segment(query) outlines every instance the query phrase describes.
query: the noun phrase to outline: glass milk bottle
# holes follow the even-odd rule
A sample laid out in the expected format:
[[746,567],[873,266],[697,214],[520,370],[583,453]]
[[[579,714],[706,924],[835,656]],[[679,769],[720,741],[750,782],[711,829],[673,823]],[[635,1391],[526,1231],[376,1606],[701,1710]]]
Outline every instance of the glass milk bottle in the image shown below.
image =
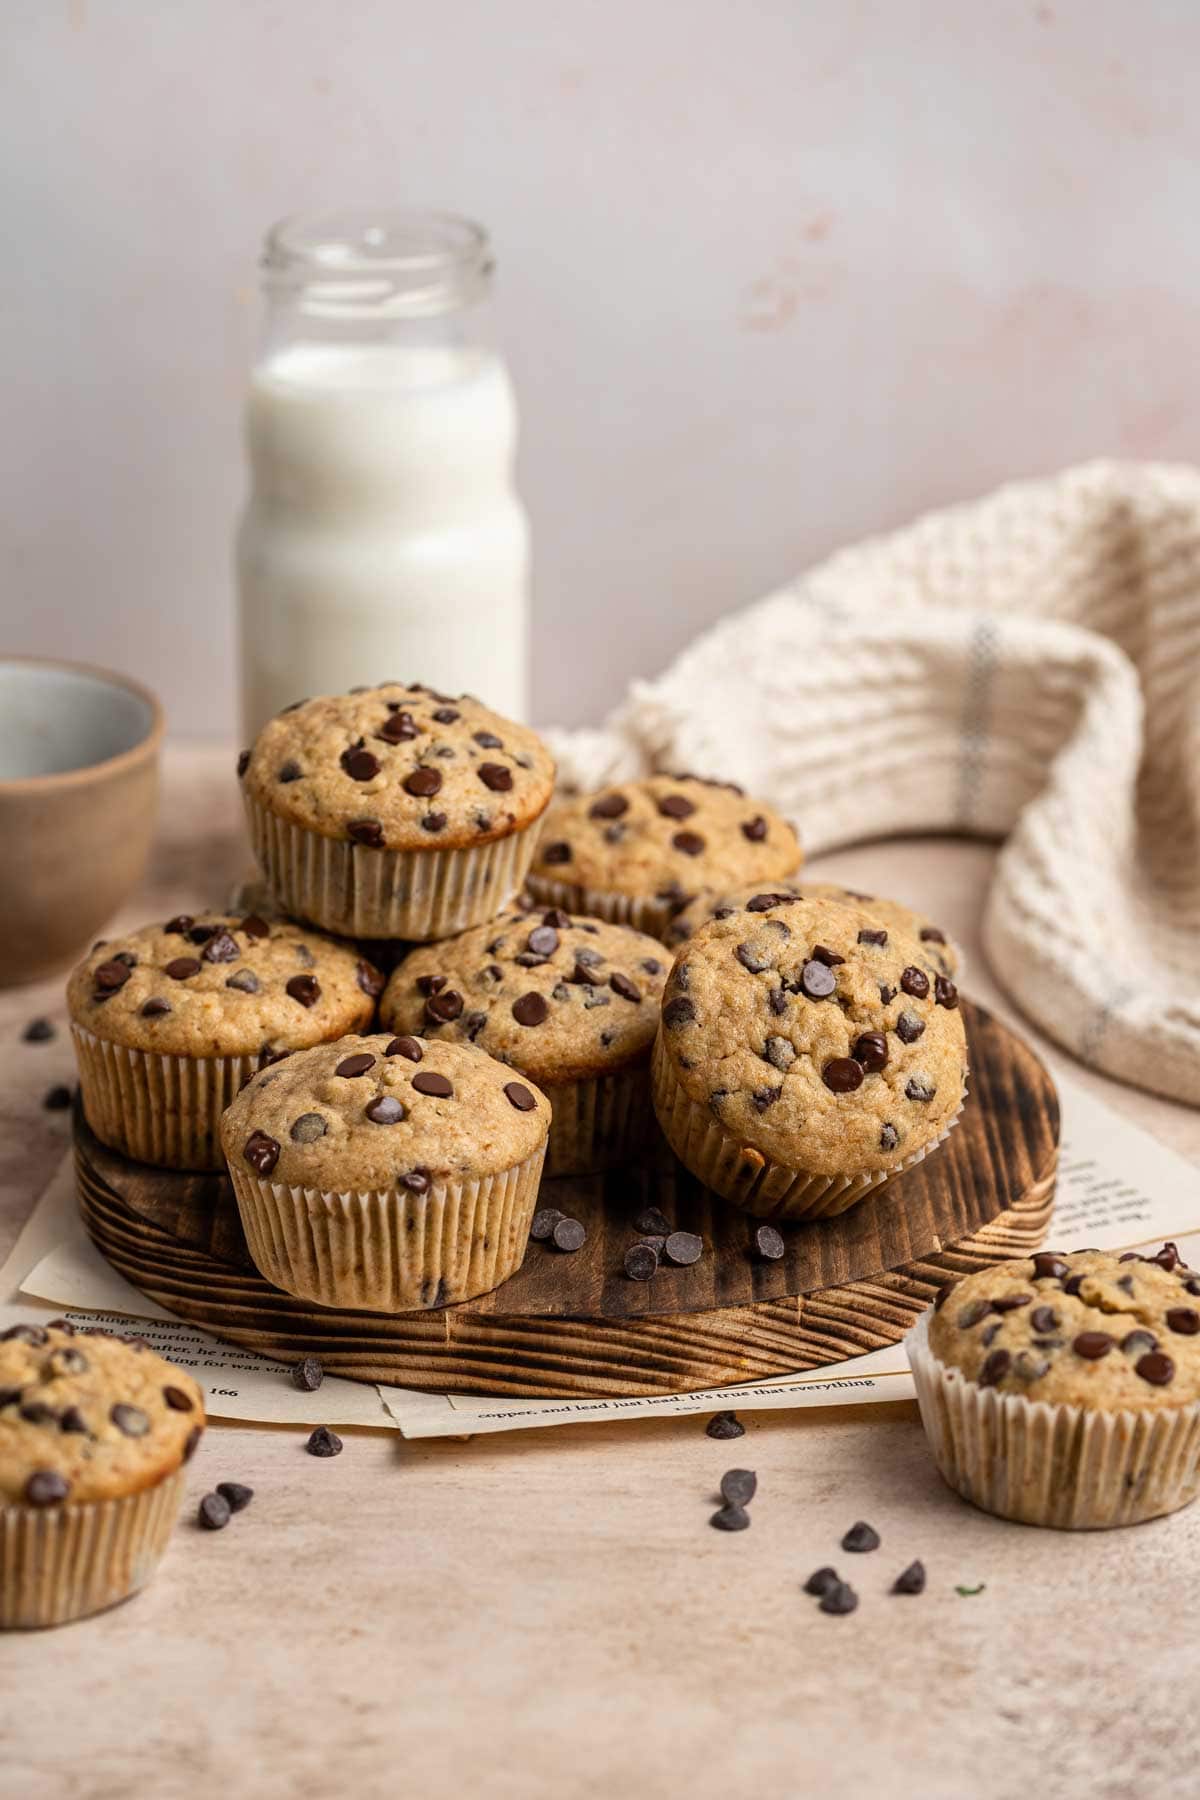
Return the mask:
[[265,720],[297,699],[387,680],[421,681],[443,692],[471,692],[512,718],[526,717],[529,637],[529,532],[512,477],[518,419],[508,373],[485,333],[485,312],[493,265],[486,234],[478,226],[447,214],[354,212],[284,221],[268,234],[262,266],[266,308],[262,346],[250,380],[245,430],[251,487],[237,539],[244,742],[248,743]]

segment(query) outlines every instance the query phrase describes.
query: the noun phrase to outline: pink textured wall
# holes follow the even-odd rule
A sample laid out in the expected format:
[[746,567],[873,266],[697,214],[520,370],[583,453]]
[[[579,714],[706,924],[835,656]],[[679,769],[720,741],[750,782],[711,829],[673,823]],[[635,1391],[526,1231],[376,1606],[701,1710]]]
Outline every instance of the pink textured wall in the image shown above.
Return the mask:
[[580,721],[599,715],[633,674],[652,672],[698,627],[791,574],[841,541],[1014,476],[1102,453],[1189,459],[1200,453],[1194,373],[1200,360],[1200,107],[1200,11],[1183,0],[1068,0],[996,5],[971,0],[514,0],[413,5],[404,0],[72,0],[8,0],[0,74],[0,156],[6,253],[0,506],[2,644],[125,665],[160,688],[180,731],[233,730],[233,634],[227,544],[242,485],[238,412],[253,319],[256,243],[262,227],[283,211],[376,197],[453,206],[490,224],[501,256],[500,323],[523,403],[522,482],[536,528],[538,716]]

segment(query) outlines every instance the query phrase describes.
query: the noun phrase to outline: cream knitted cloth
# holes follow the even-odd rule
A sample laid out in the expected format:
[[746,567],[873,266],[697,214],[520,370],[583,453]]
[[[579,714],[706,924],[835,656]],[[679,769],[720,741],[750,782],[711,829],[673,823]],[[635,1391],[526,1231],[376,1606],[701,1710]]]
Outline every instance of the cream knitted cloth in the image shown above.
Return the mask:
[[1037,1025],[1078,1057],[1118,1078],[1200,1105],[1200,469],[1102,462],[1003,489],[981,501],[926,516],[904,531],[844,550],[778,593],[723,621],[692,644],[658,680],[638,683],[602,732],[552,733],[566,779],[586,788],[653,768],[697,770],[738,780],[797,820],[808,852],[891,834],[953,832],[1005,839],[985,914],[985,947],[998,979]]

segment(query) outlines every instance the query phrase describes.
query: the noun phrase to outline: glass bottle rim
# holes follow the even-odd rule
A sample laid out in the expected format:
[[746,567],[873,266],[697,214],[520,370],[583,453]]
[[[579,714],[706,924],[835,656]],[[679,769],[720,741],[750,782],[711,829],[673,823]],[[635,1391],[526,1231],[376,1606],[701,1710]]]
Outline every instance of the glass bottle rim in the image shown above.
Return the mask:
[[431,209],[381,207],[289,215],[274,225],[266,234],[261,262],[264,289],[272,297],[290,300],[305,312],[341,318],[424,317],[468,306],[486,293],[495,266],[486,229],[464,216]]

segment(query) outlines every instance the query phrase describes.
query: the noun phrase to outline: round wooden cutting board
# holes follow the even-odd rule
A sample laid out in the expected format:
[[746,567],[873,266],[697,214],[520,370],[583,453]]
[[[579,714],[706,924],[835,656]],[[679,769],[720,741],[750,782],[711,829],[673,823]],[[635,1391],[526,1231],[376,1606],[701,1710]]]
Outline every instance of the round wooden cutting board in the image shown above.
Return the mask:
[[[963,1002],[971,1066],[970,1093],[960,1123],[934,1154],[840,1217],[782,1228],[787,1254],[777,1263],[755,1259],[751,1245],[754,1221],[721,1202],[685,1172],[662,1143],[644,1165],[591,1177],[544,1182],[541,1200],[583,1220],[589,1233],[583,1250],[568,1256],[531,1241],[522,1269],[497,1291],[459,1306],[397,1316],[327,1310],[294,1299],[265,1283],[250,1261],[227,1177],[160,1170],[128,1161],[99,1143],[77,1110],[74,1138],[81,1210],[93,1242],[123,1276],[174,1314],[220,1337],[287,1362],[314,1353],[331,1374],[416,1388],[523,1396],[660,1393],[750,1381],[815,1367],[897,1342],[945,1280],[1009,1257],[1027,1255],[1043,1238],[1052,1206],[1059,1137],[1058,1105],[1051,1077],[1027,1044],[983,1009]],[[646,1205],[658,1206],[675,1228],[700,1233],[706,1253],[688,1269],[663,1266],[649,1284],[624,1276],[624,1252],[639,1235],[632,1221]]]

